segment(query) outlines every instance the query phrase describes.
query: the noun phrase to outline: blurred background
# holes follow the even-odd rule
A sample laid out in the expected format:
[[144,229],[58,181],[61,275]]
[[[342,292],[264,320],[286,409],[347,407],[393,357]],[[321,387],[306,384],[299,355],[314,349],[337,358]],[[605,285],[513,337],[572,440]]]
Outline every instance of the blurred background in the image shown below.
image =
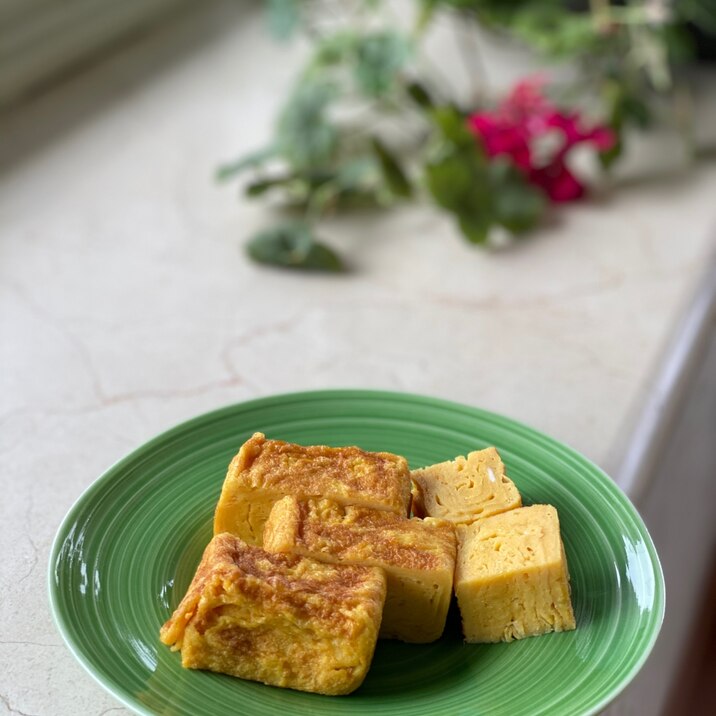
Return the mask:
[[45,598],[45,571],[52,537],[73,500],[110,464],[163,429],[217,406],[274,393],[336,386],[410,391],[447,398],[509,415],[566,442],[605,469],[641,511],[662,558],[667,584],[667,614],[660,640],[642,672],[608,714],[716,714],[716,519],[716,267],[716,4],[711,0],[558,1],[554,0],[295,1],[188,0],[0,0],[0,488],[3,493],[0,577],[0,713],[69,714],[123,711],[74,662],[51,622]]

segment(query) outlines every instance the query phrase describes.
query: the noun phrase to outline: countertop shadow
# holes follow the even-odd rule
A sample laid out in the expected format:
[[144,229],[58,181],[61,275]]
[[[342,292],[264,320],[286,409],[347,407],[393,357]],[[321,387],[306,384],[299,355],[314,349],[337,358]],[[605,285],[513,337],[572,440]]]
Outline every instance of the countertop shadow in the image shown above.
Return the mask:
[[0,174],[7,172],[44,150],[99,113],[105,112],[142,86],[157,80],[176,63],[199,52],[252,15],[261,12],[261,4],[253,1],[211,0],[201,3],[188,3],[147,23],[145,27],[113,43],[99,56],[95,55],[48,86],[39,89],[29,97],[0,113]]

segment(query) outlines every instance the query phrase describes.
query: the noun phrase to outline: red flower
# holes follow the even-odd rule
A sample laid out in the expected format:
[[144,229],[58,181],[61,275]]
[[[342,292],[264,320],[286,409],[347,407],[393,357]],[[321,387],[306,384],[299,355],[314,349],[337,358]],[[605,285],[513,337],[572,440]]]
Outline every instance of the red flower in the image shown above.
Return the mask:
[[[507,97],[491,112],[475,113],[468,118],[468,125],[482,143],[488,156],[507,155],[523,171],[530,182],[542,188],[554,202],[574,201],[584,194],[584,187],[566,165],[566,155],[577,144],[590,141],[600,151],[606,151],[613,146],[616,137],[608,127],[599,125],[585,127],[581,116],[576,111],[568,112],[557,109],[541,92],[544,81],[540,76],[519,81]],[[560,132],[562,141],[551,156],[537,166],[535,162],[533,142],[551,131]]]

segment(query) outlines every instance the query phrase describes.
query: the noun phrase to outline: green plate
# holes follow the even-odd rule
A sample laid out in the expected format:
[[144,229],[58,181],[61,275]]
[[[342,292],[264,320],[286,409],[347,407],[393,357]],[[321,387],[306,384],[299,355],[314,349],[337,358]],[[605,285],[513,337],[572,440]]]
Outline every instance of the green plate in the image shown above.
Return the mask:
[[[114,465],[81,496],[62,523],[53,547],[49,577],[50,602],[57,625],[72,652],[96,680],[126,705],[140,714],[185,715],[286,714],[448,714],[532,715],[591,714],[600,711],[633,679],[652,648],[663,621],[664,580],[654,546],[641,519],[626,497],[602,471],[571,449],[510,419],[458,404],[407,394],[350,390],[333,390],[274,396],[224,408],[190,420],[153,439]],[[526,503],[551,503],[558,508],[571,577],[577,630],[505,644],[469,645],[462,643],[457,615],[452,612],[443,639],[427,646],[380,641],[368,677],[360,689],[346,697],[328,697],[275,688],[222,675],[181,669],[179,655],[159,643],[158,630],[182,597],[211,533],[212,517],[227,465],[241,443],[257,429],[273,437],[306,444],[358,445],[365,449],[390,451],[405,455],[413,468],[495,444]]]

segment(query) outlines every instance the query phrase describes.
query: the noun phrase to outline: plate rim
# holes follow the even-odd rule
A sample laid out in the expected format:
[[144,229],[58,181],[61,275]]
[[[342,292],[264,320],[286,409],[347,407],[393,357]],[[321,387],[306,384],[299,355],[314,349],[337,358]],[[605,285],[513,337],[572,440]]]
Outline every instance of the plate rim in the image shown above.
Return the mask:
[[54,577],[61,548],[76,512],[113,477],[113,473],[140,453],[169,437],[191,428],[195,424],[229,413],[239,408],[247,409],[298,400],[364,398],[385,398],[407,402],[417,402],[504,421],[565,451],[574,459],[588,464],[591,469],[599,474],[608,491],[620,501],[631,517],[645,541],[654,575],[654,613],[657,617],[650,637],[642,652],[629,671],[624,674],[615,688],[588,711],[583,712],[583,716],[595,716],[616,700],[632,682],[651,654],[662,629],[666,606],[666,587],[663,569],[656,547],[643,519],[627,494],[600,466],[568,444],[526,423],[498,412],[443,398],[404,391],[352,388],[326,388],[311,390],[293,391],[271,394],[243,401],[235,401],[203,412],[181,421],[157,433],[110,464],[82,491],[69,508],[59,524],[51,545],[47,573],[48,600],[52,619],[69,651],[96,683],[120,703],[141,716],[158,716],[157,712],[149,710],[124,696],[111,680],[98,673],[91,660],[80,651],[61,611],[59,590],[55,585]]

